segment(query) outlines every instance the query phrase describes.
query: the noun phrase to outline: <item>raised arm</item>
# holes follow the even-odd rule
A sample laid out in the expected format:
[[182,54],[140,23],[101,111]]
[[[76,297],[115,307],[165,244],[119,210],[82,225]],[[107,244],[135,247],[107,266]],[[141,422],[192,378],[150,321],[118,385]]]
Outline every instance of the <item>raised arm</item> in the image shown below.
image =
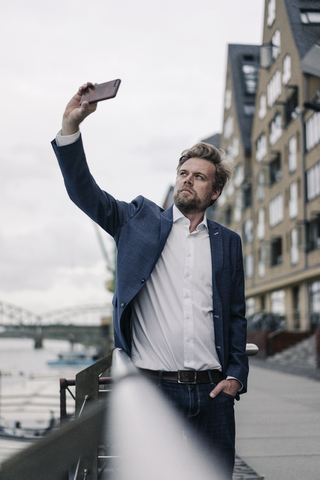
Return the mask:
[[81,96],[87,88],[92,88],[93,84],[89,82],[81,86],[76,94],[72,98],[67,105],[63,117],[61,134],[64,136],[75,134],[79,130],[79,126],[84,119],[89,115],[95,111],[97,107],[97,103],[90,104],[86,101],[83,102],[81,106],[80,105]]

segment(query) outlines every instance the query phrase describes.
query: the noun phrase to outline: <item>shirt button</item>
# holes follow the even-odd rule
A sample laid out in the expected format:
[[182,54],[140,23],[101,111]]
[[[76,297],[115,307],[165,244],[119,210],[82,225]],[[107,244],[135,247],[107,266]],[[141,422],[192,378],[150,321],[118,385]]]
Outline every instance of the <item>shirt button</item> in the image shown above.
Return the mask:
[[120,306],[122,309],[125,305],[125,303],[123,302],[121,302]]
[[141,281],[141,283],[145,283],[145,278],[142,278]]

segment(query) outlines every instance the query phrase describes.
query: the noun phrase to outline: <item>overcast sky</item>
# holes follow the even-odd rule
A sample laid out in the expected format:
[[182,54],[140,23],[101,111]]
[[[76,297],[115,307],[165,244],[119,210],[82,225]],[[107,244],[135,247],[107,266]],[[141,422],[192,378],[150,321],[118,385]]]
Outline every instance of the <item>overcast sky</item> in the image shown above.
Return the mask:
[[[176,164],[182,150],[222,129],[223,101],[228,43],[258,44],[262,41],[263,0],[89,0],[57,0],[50,2],[39,0],[2,0],[0,22],[1,56],[0,245],[0,302],[8,302],[31,310],[39,314],[50,310],[82,304],[100,304],[111,300],[104,286],[107,275],[105,263],[92,222],[68,200],[50,142],[60,129],[62,114],[66,104],[83,82],[88,81],[100,83],[119,77],[122,81],[117,98],[99,104],[97,112],[86,120],[81,129],[90,168],[99,185],[119,199],[129,201],[141,194],[162,205],[169,186],[174,182]],[[102,231],[106,248],[112,249],[111,239]]]

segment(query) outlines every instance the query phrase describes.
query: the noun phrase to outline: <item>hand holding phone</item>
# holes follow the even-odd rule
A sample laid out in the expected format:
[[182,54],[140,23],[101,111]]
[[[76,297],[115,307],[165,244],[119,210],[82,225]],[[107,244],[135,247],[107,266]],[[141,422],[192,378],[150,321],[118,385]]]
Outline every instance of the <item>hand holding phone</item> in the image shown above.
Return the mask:
[[85,101],[86,101],[90,104],[94,103],[115,97],[118,91],[121,81],[120,79],[115,79],[117,80],[109,81],[104,83],[91,86],[86,89],[82,95],[80,105]]

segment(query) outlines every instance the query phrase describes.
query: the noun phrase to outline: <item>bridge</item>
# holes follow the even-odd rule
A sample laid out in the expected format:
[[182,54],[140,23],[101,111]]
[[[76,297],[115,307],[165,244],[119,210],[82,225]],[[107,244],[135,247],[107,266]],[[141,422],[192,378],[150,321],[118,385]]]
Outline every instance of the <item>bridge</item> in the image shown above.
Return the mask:
[[98,326],[102,324],[104,319],[108,319],[112,317],[112,308],[111,304],[94,304],[73,306],[49,311],[42,314],[38,314],[22,307],[5,302],[0,302],[0,326],[5,327],[40,327],[52,325],[71,325],[94,326]]

